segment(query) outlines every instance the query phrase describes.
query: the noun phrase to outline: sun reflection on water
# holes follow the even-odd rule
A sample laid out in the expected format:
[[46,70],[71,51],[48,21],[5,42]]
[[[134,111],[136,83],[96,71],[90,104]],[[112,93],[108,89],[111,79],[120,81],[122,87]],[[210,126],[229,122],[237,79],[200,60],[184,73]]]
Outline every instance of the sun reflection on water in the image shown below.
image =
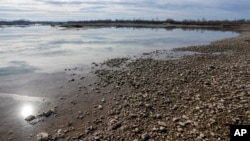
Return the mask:
[[25,118],[26,117],[32,114],[33,114],[33,106],[29,104],[25,104],[27,105],[23,105],[21,108],[21,111],[20,112],[21,116]]

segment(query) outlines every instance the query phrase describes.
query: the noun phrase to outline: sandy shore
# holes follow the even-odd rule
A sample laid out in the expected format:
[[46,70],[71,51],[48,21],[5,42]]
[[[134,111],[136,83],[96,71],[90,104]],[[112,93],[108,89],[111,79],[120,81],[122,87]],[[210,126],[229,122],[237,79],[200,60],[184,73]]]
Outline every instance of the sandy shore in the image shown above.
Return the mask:
[[2,133],[1,140],[5,139],[14,140],[39,140],[37,134],[44,132],[40,137],[46,140],[120,140],[144,141],[149,140],[155,141],[190,140],[229,140],[229,124],[250,124],[250,33],[247,31],[242,32],[241,36],[214,42],[208,45],[175,49],[179,51],[194,51],[199,53],[178,59],[156,60],[149,57],[152,55],[161,55],[165,52],[158,51],[147,53],[142,57],[134,58],[117,58],[106,61],[100,64],[93,63],[93,69],[91,73],[87,74],[83,74],[79,68],[66,69],[64,74],[60,74],[51,84],[46,85],[57,85],[48,92],[55,92],[54,96],[46,95],[48,91],[38,95],[48,97],[55,102],[52,104],[44,99],[45,106],[36,114],[34,114],[34,118],[26,122],[29,130],[25,132],[20,132],[20,124],[18,129],[14,126],[9,129],[5,129],[1,128]]

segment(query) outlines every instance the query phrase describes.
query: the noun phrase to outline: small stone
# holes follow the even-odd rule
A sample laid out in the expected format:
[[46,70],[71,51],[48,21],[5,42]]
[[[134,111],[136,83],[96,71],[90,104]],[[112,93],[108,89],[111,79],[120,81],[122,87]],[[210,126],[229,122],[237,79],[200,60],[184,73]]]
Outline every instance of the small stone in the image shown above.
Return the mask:
[[149,104],[145,104],[145,107],[150,108],[151,108],[151,105]]
[[160,119],[161,117],[162,119],[162,115],[160,114],[156,114],[156,118]]
[[49,138],[49,134],[45,132],[40,132],[42,133],[37,134],[37,141],[48,141]]
[[166,128],[162,126],[160,126],[160,131],[166,131]]
[[145,133],[141,135],[142,140],[145,141],[149,139],[149,137],[148,133]]
[[180,120],[179,118],[173,118],[173,121],[176,122]]
[[135,130],[135,133],[137,133],[141,130],[137,128],[135,128],[134,132]]
[[98,140],[96,141],[100,140],[100,137],[99,136],[95,136],[94,139],[94,140]]
[[178,122],[179,125],[181,126],[185,126],[186,124],[182,122]]
[[101,102],[105,103],[106,101],[104,97],[101,101]]
[[212,119],[210,119],[211,124],[217,123],[216,122],[216,120]]
[[178,128],[177,131],[182,132],[183,132],[183,129],[182,128]]
[[27,121],[31,121],[35,119],[35,116],[34,115],[30,115],[24,119]]
[[162,126],[167,127],[167,123],[166,122],[158,121],[158,125]]
[[103,109],[103,106],[102,105],[98,105],[98,109],[101,109],[99,110]]
[[111,126],[111,130],[115,130],[121,127],[122,126],[121,122],[119,122],[115,123],[115,124]]
[[215,137],[215,133],[211,132],[210,134],[211,136]]
[[187,125],[193,123],[193,121],[192,120],[188,120],[184,123]]
[[202,138],[204,138],[206,136],[202,133],[200,133],[199,137]]
[[152,131],[158,131],[158,128],[154,127],[153,127]]
[[187,120],[190,119],[185,115],[184,115],[181,117]]
[[43,116],[49,117],[53,112],[54,114],[54,110],[51,109],[49,110],[43,114],[45,115]]

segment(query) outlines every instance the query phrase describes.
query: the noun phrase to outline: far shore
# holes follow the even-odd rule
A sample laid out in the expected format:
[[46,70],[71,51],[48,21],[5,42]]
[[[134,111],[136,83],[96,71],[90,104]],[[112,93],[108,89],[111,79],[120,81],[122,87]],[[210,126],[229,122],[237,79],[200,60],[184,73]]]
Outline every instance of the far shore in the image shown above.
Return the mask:
[[235,31],[239,31],[243,30],[246,25],[222,25],[224,24],[218,25],[197,25],[193,24],[189,25],[185,24],[167,24],[169,23],[161,24],[155,24],[133,23],[67,23],[59,25],[54,25],[52,26],[56,26],[68,28],[90,28],[107,27],[126,28],[126,27],[131,28],[161,28],[172,29],[176,28],[191,29],[199,29],[216,30],[220,30]]
[[83,21],[68,21],[64,22],[42,21],[32,21],[18,20],[16,21],[0,21],[0,27],[5,28],[3,27],[20,26],[24,26],[22,27],[28,26],[41,25],[45,25],[54,27],[75,28],[98,28],[109,27],[124,28],[128,27],[129,28],[161,28],[172,29],[176,28],[191,29],[197,29],[216,30],[231,31],[235,31],[250,30],[247,28],[250,24],[249,21],[243,20],[227,21],[229,20],[221,21],[202,21],[190,20],[176,21],[172,20],[160,21],[138,20],[114,20],[116,21],[109,20],[105,20]]

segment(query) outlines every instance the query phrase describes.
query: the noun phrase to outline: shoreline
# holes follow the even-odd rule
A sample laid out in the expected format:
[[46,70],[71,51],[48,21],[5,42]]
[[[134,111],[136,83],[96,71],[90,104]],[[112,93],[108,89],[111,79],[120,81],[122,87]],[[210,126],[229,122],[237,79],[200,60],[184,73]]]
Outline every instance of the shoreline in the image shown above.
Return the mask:
[[[33,140],[37,139],[36,135],[41,132],[47,132],[50,140],[122,140],[170,140],[228,140],[229,136],[229,124],[250,124],[250,106],[248,101],[250,100],[250,59],[250,38],[249,28],[244,27],[246,31],[238,37],[216,41],[208,45],[180,48],[175,50],[202,52],[199,54],[186,56],[176,60],[156,60],[148,58],[138,58],[134,59],[128,58],[114,58],[100,64],[92,64],[95,68],[89,77],[78,73],[78,69],[66,69],[67,80],[61,80],[64,84],[59,88],[62,95],[58,99],[56,109],[52,116],[46,117],[44,122],[38,122],[32,126],[35,130],[27,136],[23,136],[23,139]],[[9,135],[15,139],[15,132]],[[232,51],[232,53],[222,53],[226,51]]]
[[231,31],[240,32],[245,31],[249,31],[249,23],[238,23],[234,21],[228,21],[228,24],[227,22],[217,21],[219,23],[212,23],[200,22],[200,23],[196,21],[198,23],[193,22],[183,23],[182,22],[172,23],[161,21],[153,21],[138,22],[138,23],[134,21],[123,22],[107,21],[78,21],[58,22],[28,22],[22,21],[19,23],[18,21],[17,23],[13,22],[6,22],[0,23],[0,27],[3,28],[15,26],[22,27],[35,26],[39,25],[44,26],[58,27],[62,27],[68,29],[74,29],[102,28],[107,28],[111,27],[120,28],[165,28],[166,30],[170,30],[178,28],[190,30],[194,29],[209,30]]

